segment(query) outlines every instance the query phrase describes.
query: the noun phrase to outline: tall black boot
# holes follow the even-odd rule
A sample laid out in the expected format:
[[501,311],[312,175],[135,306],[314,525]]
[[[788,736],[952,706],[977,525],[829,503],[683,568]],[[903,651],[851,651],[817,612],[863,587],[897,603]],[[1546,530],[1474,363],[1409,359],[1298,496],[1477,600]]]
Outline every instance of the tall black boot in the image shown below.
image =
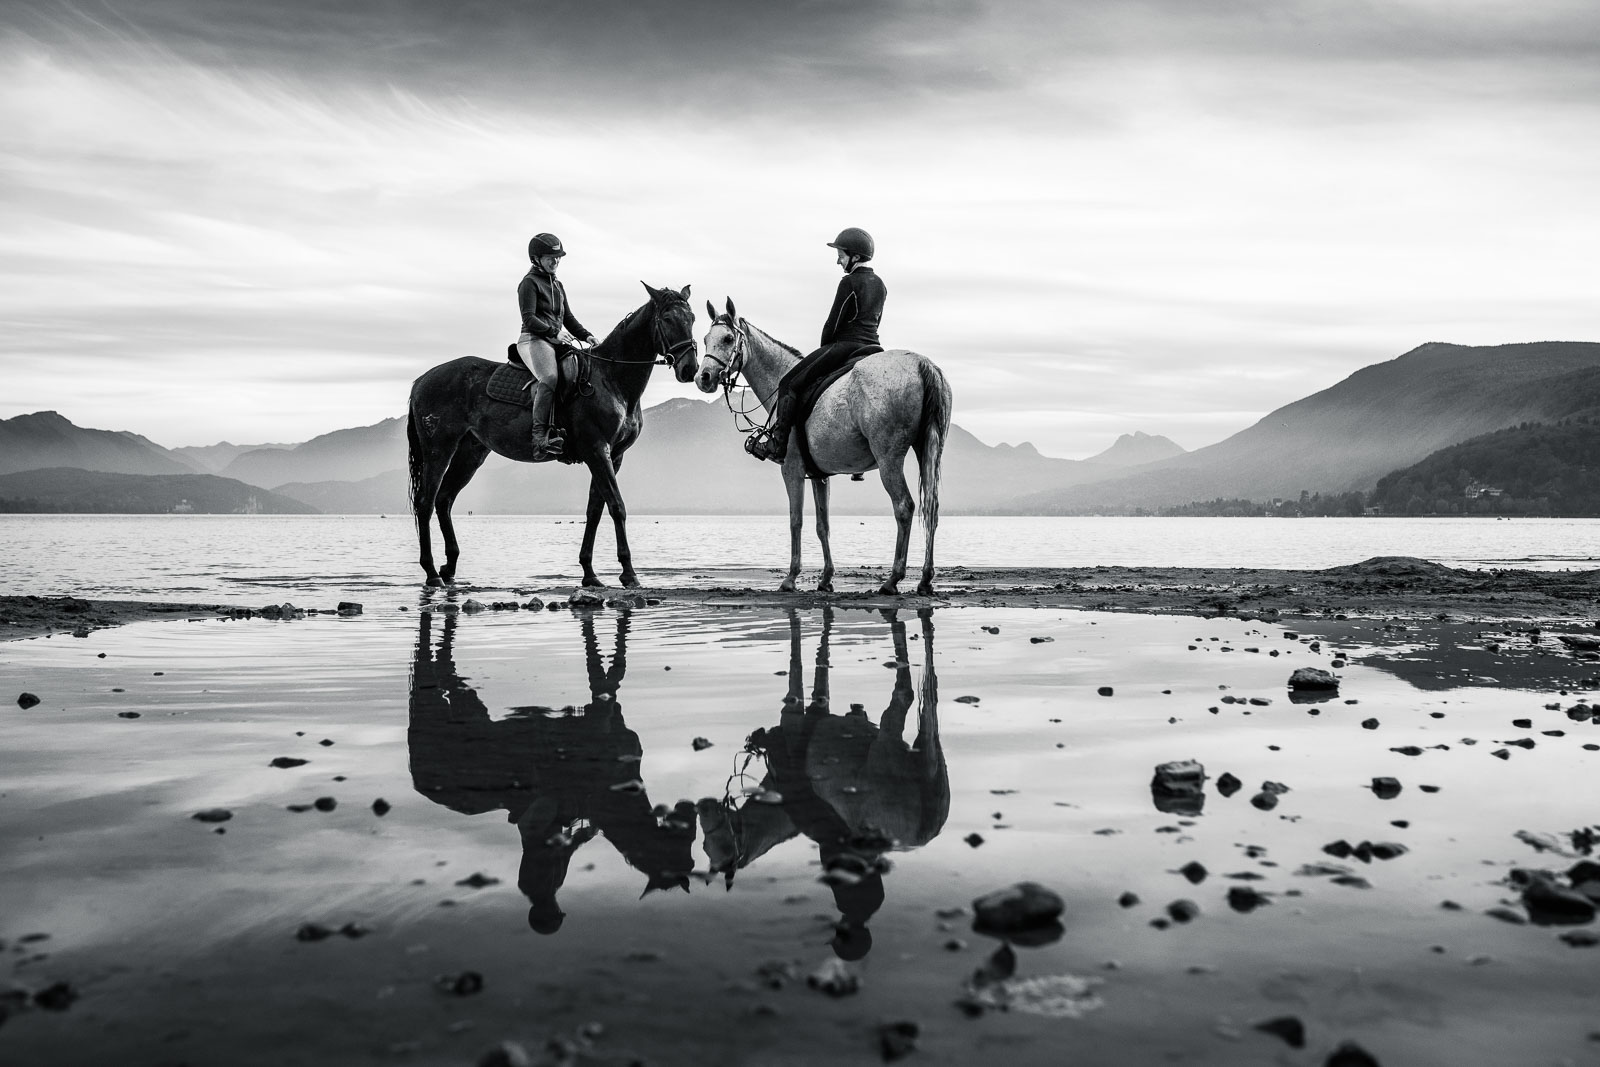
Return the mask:
[[768,459],[781,463],[786,459],[789,438],[792,431],[797,401],[792,393],[784,393],[775,406],[774,421],[766,436],[752,440],[748,451],[757,458],[764,460]]
[[559,458],[564,450],[564,442],[559,430],[552,425],[551,420],[554,398],[554,389],[546,383],[536,380],[533,384],[532,409],[532,432],[533,462],[539,462]]

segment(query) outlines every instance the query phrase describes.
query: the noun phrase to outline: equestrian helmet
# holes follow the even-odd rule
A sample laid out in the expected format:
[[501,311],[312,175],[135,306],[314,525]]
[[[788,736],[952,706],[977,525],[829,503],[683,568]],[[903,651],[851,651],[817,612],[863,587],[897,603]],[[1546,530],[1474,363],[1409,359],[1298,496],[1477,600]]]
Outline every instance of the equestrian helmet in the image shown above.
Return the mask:
[[545,232],[536,235],[529,241],[528,252],[530,261],[536,260],[541,256],[551,255],[561,257],[567,255],[559,238],[553,234]]
[[857,256],[864,260],[871,259],[875,252],[874,239],[864,230],[853,226],[841,231],[833,242],[828,242],[829,246]]

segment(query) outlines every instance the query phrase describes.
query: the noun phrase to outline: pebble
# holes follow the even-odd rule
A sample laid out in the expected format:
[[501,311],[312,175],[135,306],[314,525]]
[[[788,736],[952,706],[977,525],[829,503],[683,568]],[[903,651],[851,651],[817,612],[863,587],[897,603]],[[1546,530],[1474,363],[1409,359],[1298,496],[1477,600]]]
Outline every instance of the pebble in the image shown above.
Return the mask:
[[1225,772],[1216,779],[1216,791],[1224,797],[1230,797],[1242,787],[1242,782],[1230,772]]
[[480,872],[476,872],[471,875],[455,882],[457,886],[479,889],[498,884],[501,880]]
[[955,698],[955,702],[966,704],[979,704],[980,698],[974,695],[963,695]]
[[1376,730],[1380,725],[1378,718],[1369,718],[1362,721],[1361,725],[1364,729],[1371,730]]
[[1180,923],[1188,923],[1200,915],[1200,908],[1195,902],[1186,898],[1182,898],[1169,903],[1166,909],[1167,913],[1173,921]]
[[1251,798],[1250,803],[1259,810],[1268,811],[1273,810],[1279,803],[1277,794],[1268,792],[1259,792]]
[[1277,1017],[1253,1024],[1252,1029],[1278,1037],[1287,1043],[1291,1048],[1300,1049],[1305,1047],[1306,1039],[1304,1022],[1295,1015]]
[[26,710],[38,705],[41,701],[38,696],[30,692],[25,691],[19,695],[16,702],[21,709]]
[[435,985],[443,992],[457,996],[469,996],[481,992],[485,984],[484,978],[479,972],[467,970],[454,975],[444,974],[435,977]]
[[1286,683],[1290,689],[1325,690],[1336,691],[1339,687],[1339,679],[1329,671],[1312,667],[1305,667],[1294,670]]
[[31,999],[35,1005],[46,1011],[59,1012],[65,1011],[81,996],[69,982],[59,981],[34,993]]
[[901,1059],[916,1051],[920,1028],[917,1022],[909,1020],[898,1020],[879,1024],[877,1033],[879,1050],[884,1062],[893,1062]]
[[1402,785],[1398,780],[1392,777],[1373,777],[1370,786],[1373,793],[1381,799],[1391,799],[1401,793]]
[[1125,891],[1119,897],[1117,902],[1121,908],[1129,908],[1138,905],[1141,901],[1137,894],[1130,891]]
[[269,766],[281,769],[286,769],[301,766],[307,764],[308,760],[294,757],[280,756],[270,761]]
[[692,741],[692,746],[695,751],[702,751],[713,746],[713,742],[701,736],[697,736]]
[[807,985],[832,997],[839,998],[855,994],[860,990],[860,978],[848,968],[847,964],[842,959],[830,958],[807,976]]
[[1227,895],[1227,901],[1231,909],[1240,913],[1248,913],[1261,906],[1271,904],[1270,898],[1249,886],[1234,886],[1229,888]]
[[963,839],[970,847],[975,848],[979,847],[984,843],[985,839],[979,834],[975,832],[969,834]]
[[314,942],[323,940],[331,936],[333,931],[321,924],[309,922],[301,925],[296,931],[295,936],[296,940],[303,942]]
[[232,810],[223,808],[211,808],[194,813],[190,818],[206,823],[219,823],[229,821],[233,816]]
[[337,802],[336,798],[330,796],[318,797],[312,804],[318,811],[327,812],[332,812],[337,806]]
[[1209,873],[1206,867],[1198,861],[1191,861],[1178,870],[1191,884],[1199,884],[1205,880]]
[[371,809],[375,815],[382,817],[392,810],[392,806],[385,799],[380,797],[375,799],[371,805]]
[[1057,921],[1064,910],[1064,901],[1058,894],[1034,882],[1026,881],[982,896],[973,901],[974,930],[1002,935],[1041,928]]
[[1031,644],[1049,643],[1053,642],[1054,638],[1050,636],[1037,636],[1029,638]]

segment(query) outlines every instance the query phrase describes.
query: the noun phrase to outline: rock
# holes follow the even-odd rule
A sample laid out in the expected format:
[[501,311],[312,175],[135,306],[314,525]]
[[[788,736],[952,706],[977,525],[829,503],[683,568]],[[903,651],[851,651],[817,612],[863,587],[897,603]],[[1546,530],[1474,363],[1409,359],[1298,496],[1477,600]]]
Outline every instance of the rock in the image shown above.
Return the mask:
[[1407,756],[1413,757],[1421,755],[1423,751],[1420,747],[1413,745],[1407,746],[1391,747],[1390,751]]
[[1370,786],[1373,793],[1381,799],[1387,800],[1399,795],[1402,789],[1401,783],[1393,777],[1373,777]]
[[38,1007],[47,1011],[58,1012],[67,1011],[80,995],[69,982],[59,981],[33,994],[32,1001]]
[[1206,867],[1198,861],[1191,861],[1178,870],[1191,884],[1199,884],[1205,880],[1209,873]]
[[919,1023],[909,1020],[900,1020],[878,1024],[877,1034],[879,1050],[884,1062],[894,1062],[906,1057],[916,1050],[920,1029]]
[[374,800],[371,805],[371,809],[375,815],[382,817],[392,810],[392,806],[384,799],[380,797]]
[[471,875],[455,882],[455,885],[477,889],[498,884],[500,879],[486,875],[481,872],[476,872]]
[[363,614],[363,604],[356,602],[352,602],[340,601],[337,606],[337,613],[342,616],[353,616]]
[[313,804],[316,810],[324,812],[330,812],[336,809],[337,803],[336,798],[329,796],[324,796],[316,799]]
[[333,932],[327,927],[317,923],[309,922],[301,925],[296,931],[295,936],[296,940],[303,942],[314,942],[323,940],[331,936]]
[[1119,906],[1126,909],[1137,905],[1141,902],[1139,897],[1131,891],[1125,891],[1119,897],[1117,901]]
[[481,992],[485,984],[483,976],[477,971],[467,970],[456,974],[444,974],[436,976],[434,983],[442,991],[448,994],[458,996],[470,996]]
[[355,922],[348,922],[339,928],[338,933],[352,940],[364,937],[372,931],[363,925]]
[[1402,844],[1390,842],[1371,843],[1370,849],[1371,855],[1380,860],[1389,860],[1408,853],[1408,848]]
[[974,929],[980,932],[1003,936],[1046,927],[1058,921],[1064,910],[1064,902],[1058,894],[1036,883],[1029,881],[1014,884],[1010,887],[987,894],[973,901]]
[[1200,908],[1194,901],[1184,898],[1170,902],[1166,909],[1167,913],[1173,921],[1180,923],[1187,923],[1200,915]]
[[1593,921],[1596,916],[1596,904],[1586,896],[1571,889],[1561,886],[1546,878],[1537,878],[1524,889],[1522,899],[1532,921],[1539,925],[1577,925]]
[[279,756],[270,761],[269,766],[281,769],[286,769],[301,766],[307,764],[309,760],[293,757]]
[[232,811],[224,808],[211,808],[194,813],[190,818],[206,823],[221,823],[230,820],[233,816]]
[[1339,679],[1329,671],[1312,667],[1305,667],[1294,670],[1287,682],[1288,688],[1296,690],[1335,691],[1339,688]]
[[1340,839],[1325,845],[1322,849],[1325,853],[1341,859],[1349,857],[1355,851],[1345,839]]
[[1306,1034],[1303,1022],[1297,1016],[1281,1016],[1253,1024],[1253,1029],[1281,1038],[1292,1048],[1300,1049],[1305,1047]]
[[1593,947],[1600,944],[1600,933],[1586,929],[1570,930],[1560,935],[1559,939],[1574,948]]
[[1371,883],[1364,878],[1350,873],[1331,878],[1329,882],[1351,888],[1366,889],[1371,888]]
[[1343,1042],[1333,1051],[1325,1062],[1324,1067],[1380,1067],[1378,1061],[1359,1045],[1352,1042]]
[[1250,803],[1259,810],[1266,811],[1273,810],[1279,803],[1277,794],[1268,792],[1259,792],[1251,798]]
[[1379,719],[1374,718],[1369,718],[1361,722],[1362,728],[1369,730],[1376,730],[1380,725]]
[[604,596],[592,590],[584,588],[577,588],[568,596],[568,606],[579,608],[598,608],[604,606]]
[[126,719],[137,719],[141,717],[141,713],[134,711],[125,711],[117,713],[118,717]]
[[827,960],[807,976],[807,983],[811,988],[816,989],[832,997],[840,998],[858,993],[860,988],[860,977],[852,972],[844,960],[834,957]]
[[1097,695],[1104,697],[1110,697],[1114,695],[1114,688],[1110,686],[1102,686],[1097,689]]
[[41,701],[38,696],[30,692],[25,691],[19,695],[16,702],[21,709],[26,710],[38,705]]
[[1261,789],[1264,792],[1279,795],[1285,794],[1289,792],[1290,788],[1282,783],[1268,780],[1263,782]]
[[1509,748],[1501,748],[1491,752],[1491,755],[1502,760],[1509,760],[1510,756]]
[[1271,904],[1270,898],[1249,886],[1234,886],[1229,888],[1226,899],[1230,908],[1236,912],[1243,913],[1249,913],[1261,906]]
[[713,746],[713,742],[701,736],[697,736],[691,741],[692,747],[695,751],[702,751]]
[[460,612],[468,614],[475,614],[485,611],[486,607],[480,602],[474,599],[469,599],[460,606]]
[[1036,636],[1029,639],[1031,644],[1051,643],[1054,639],[1050,636]]
[[1164,763],[1156,766],[1151,785],[1152,799],[1157,810],[1167,813],[1180,814],[1198,814],[1202,811],[1204,803],[1203,785],[1206,777],[1203,765],[1193,759]]
[[963,695],[955,698],[955,702],[967,704],[979,704],[980,698],[974,695]]
[[522,1045],[513,1041],[505,1041],[482,1054],[476,1062],[476,1067],[532,1067],[534,1062]]
[[522,605],[522,610],[531,611],[539,611],[545,609],[545,602],[537,597],[532,597]]
[[1230,772],[1225,772],[1216,779],[1216,791],[1225,797],[1230,797],[1242,787],[1242,782]]
[[977,848],[984,844],[986,840],[979,834],[974,832],[967,835],[963,840],[972,848]]

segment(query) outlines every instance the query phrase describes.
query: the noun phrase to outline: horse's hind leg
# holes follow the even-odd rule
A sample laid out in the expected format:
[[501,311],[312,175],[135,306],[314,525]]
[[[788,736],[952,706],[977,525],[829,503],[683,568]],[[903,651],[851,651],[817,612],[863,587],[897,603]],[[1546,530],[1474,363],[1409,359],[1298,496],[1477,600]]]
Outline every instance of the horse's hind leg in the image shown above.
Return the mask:
[[408,436],[411,501],[419,542],[419,565],[424,569],[428,586],[442,586],[441,576],[436,568],[432,551],[430,526],[439,487],[457,443],[425,440],[417,428],[415,414],[408,419]]
[[816,591],[833,592],[832,579],[834,568],[831,552],[829,506],[829,490],[830,484],[828,478],[820,478],[812,481],[813,495],[816,513],[816,531],[820,542],[823,559],[823,567]]
[[904,469],[904,453],[886,463],[880,457],[880,477],[886,491],[890,496],[897,525],[896,547],[893,568],[889,577],[880,587],[878,593],[885,595],[899,595],[898,585],[906,573],[911,526],[914,514],[914,500],[905,478]]
[[438,573],[443,582],[453,582],[460,552],[453,525],[452,510],[455,499],[481,466],[489,454],[489,448],[471,436],[462,439],[451,459],[437,490],[435,502],[439,525],[445,541],[446,564]]

